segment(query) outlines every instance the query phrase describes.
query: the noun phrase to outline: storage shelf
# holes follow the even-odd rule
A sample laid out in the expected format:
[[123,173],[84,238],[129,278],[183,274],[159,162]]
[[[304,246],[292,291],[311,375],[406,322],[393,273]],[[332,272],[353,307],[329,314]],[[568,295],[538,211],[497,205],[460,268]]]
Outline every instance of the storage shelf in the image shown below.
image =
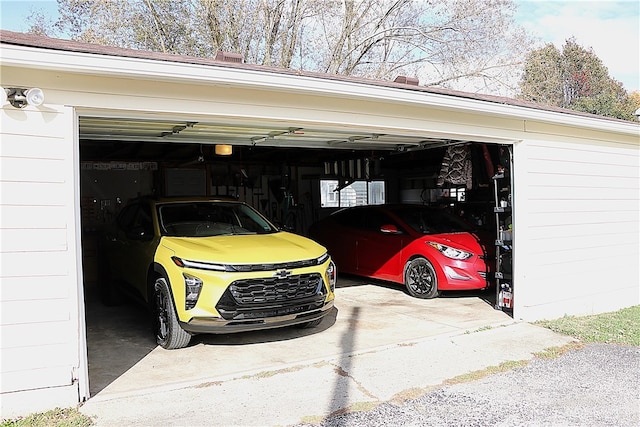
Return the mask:
[[511,208],[509,207],[505,207],[495,206],[494,209],[494,213],[504,213],[511,212]]
[[[512,230],[503,228],[512,225],[506,223],[507,218],[512,214],[512,207],[508,201],[513,200],[512,191],[512,186],[509,178],[505,178],[505,172],[502,170],[493,176],[495,204],[493,210],[495,215],[496,229],[496,238],[495,242],[496,256],[496,270],[493,279],[496,285],[496,309],[505,310],[512,310],[513,287],[511,270],[512,266],[510,260],[505,263],[501,262],[502,255],[512,252]],[[504,271],[505,267],[509,272]]]

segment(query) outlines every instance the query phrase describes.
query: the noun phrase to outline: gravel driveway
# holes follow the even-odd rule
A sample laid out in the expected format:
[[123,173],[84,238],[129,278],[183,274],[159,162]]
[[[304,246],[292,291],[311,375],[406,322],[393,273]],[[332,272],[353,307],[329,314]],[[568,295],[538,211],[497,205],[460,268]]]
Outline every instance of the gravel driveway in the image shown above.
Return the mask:
[[329,418],[319,424],[299,424],[302,426],[508,426],[640,426],[640,347],[599,344],[590,344],[580,349],[571,351],[555,359],[534,359],[527,366],[474,381],[437,388],[419,398],[406,401],[402,404],[385,403],[370,411],[345,414]]

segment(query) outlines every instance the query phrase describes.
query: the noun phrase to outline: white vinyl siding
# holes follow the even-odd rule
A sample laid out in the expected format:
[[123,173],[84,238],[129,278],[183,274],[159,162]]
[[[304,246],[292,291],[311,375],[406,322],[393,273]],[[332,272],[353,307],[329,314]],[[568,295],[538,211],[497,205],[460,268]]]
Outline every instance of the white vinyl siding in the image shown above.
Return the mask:
[[76,198],[76,164],[74,142],[75,117],[73,109],[64,107],[28,108],[19,110],[7,105],[1,111],[0,180],[0,302],[2,306],[0,321],[2,365],[1,373],[3,415],[21,401],[30,400],[32,405],[47,408],[54,402],[58,405],[72,406],[78,403],[78,381],[73,379],[80,366],[80,352],[84,351],[84,320],[80,310],[78,281],[80,266],[78,262]]
[[516,294],[517,317],[529,320],[560,317],[566,314],[580,315],[610,311],[640,303],[639,265],[640,253],[640,157],[638,147],[620,144],[594,144],[591,140],[581,144],[528,140],[516,149],[516,226],[515,230]]

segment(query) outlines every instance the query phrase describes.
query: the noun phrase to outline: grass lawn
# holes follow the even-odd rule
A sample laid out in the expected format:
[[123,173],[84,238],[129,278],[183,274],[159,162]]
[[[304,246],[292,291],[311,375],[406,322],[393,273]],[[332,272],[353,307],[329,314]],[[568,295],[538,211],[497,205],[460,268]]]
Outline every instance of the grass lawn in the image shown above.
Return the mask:
[[554,320],[536,322],[536,324],[543,326],[556,332],[574,337],[585,343],[596,343],[619,344],[636,346],[640,346],[640,305],[623,309],[615,312],[596,315],[584,316],[566,316],[562,318]]

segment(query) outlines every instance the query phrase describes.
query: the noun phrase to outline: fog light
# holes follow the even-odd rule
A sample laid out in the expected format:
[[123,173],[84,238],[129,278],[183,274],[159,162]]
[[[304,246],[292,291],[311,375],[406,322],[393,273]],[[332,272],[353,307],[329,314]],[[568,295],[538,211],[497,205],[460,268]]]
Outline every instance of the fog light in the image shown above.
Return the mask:
[[185,281],[185,309],[188,310],[194,308],[197,302],[203,284],[202,280],[196,277],[182,273]]
[[462,273],[459,272],[449,266],[444,266],[444,270],[446,274],[449,278],[460,280],[471,280],[471,277]]

